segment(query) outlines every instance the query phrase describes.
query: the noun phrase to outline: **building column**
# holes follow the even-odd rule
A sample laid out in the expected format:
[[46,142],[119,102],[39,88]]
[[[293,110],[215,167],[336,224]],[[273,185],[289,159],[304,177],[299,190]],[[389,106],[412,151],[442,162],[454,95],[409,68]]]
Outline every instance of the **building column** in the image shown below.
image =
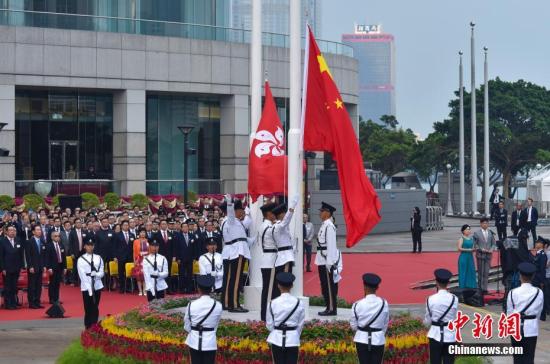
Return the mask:
[[0,85],[0,123],[8,123],[0,132],[0,148],[7,149],[9,152],[9,156],[0,156],[0,195],[8,195],[14,197],[15,195],[15,85]]
[[223,181],[222,190],[223,193],[246,193],[248,180],[248,161],[250,130],[250,116],[249,95],[230,95],[221,97],[220,102],[221,109],[220,132],[220,177]]
[[146,94],[145,90],[125,90],[114,94],[113,103],[113,111],[114,115],[113,126],[113,177],[120,185],[118,193],[123,196],[128,196],[137,193],[145,193],[146,159]]

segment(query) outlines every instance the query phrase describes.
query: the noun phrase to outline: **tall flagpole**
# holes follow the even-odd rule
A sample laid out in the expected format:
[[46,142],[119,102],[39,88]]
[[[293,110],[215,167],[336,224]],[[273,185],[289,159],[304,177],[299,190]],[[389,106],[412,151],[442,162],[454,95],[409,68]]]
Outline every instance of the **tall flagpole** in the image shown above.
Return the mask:
[[478,215],[477,206],[477,142],[476,129],[477,125],[476,118],[476,92],[475,69],[475,45],[474,32],[475,22],[470,22],[471,30],[471,186],[472,190],[471,203],[472,201],[471,210],[473,215]]
[[[252,27],[250,51],[250,84],[251,106],[251,120],[250,145],[251,147],[261,116],[262,78],[262,40],[261,17],[261,0],[252,0]],[[247,309],[260,310],[261,304],[261,294],[262,286],[261,271],[259,263],[262,253],[260,244],[257,241],[251,248],[251,259],[249,263],[249,285],[244,287],[244,296]],[[262,215],[259,208],[263,204],[261,195],[255,204],[251,204],[250,209],[253,226],[258,227],[262,219]],[[258,230],[254,228],[254,233]]]
[[487,54],[488,48],[484,46],[484,115],[484,188],[485,194],[484,198],[485,204],[485,216],[490,216],[490,195],[489,186],[490,182],[489,180],[490,176],[489,153],[489,100],[488,77],[488,63]]
[[464,141],[464,103],[463,80],[463,62],[462,58],[463,52],[459,51],[460,60],[459,67],[459,160],[460,182],[460,212],[463,216],[465,213],[465,159],[464,148],[465,150]]
[[293,218],[290,225],[290,230],[296,245],[295,270],[296,279],[294,283],[293,294],[300,297],[303,297],[303,189],[303,171],[302,167],[303,159],[303,154],[300,147],[301,135],[301,131],[300,127],[301,121],[301,45],[301,1],[289,1],[290,11],[290,98],[290,128],[288,134],[288,195],[290,199],[295,195],[299,195],[301,198],[295,210]]

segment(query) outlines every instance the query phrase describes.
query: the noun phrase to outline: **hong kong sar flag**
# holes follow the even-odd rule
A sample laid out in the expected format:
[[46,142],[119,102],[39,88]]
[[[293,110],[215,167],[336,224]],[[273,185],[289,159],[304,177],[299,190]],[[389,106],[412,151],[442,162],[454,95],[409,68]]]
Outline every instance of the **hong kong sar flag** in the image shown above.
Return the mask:
[[285,175],[287,159],[285,155],[285,144],[283,128],[277,113],[276,106],[267,80],[265,83],[265,101],[262,114],[249,154],[249,167],[248,192],[254,203],[260,195],[267,195],[284,192],[286,180]]

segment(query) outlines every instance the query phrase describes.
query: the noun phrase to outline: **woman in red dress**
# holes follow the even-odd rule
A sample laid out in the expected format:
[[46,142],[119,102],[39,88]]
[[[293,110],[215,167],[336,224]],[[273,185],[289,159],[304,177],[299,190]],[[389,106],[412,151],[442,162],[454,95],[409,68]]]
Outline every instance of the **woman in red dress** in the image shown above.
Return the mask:
[[146,233],[145,229],[140,229],[138,233],[138,238],[135,239],[133,245],[133,249],[134,267],[132,271],[132,275],[134,279],[136,279],[139,292],[138,295],[145,295],[144,290],[144,278],[142,266],[144,257],[148,254],[149,245],[146,237]]

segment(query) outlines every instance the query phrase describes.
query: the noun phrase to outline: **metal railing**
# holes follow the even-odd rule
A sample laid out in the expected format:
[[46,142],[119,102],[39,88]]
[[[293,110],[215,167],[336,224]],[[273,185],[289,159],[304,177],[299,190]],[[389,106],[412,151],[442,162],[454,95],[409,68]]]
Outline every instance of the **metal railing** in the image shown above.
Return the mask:
[[[100,32],[110,32],[190,38],[195,39],[242,43],[250,43],[251,35],[251,30],[217,26],[169,21],[165,21],[96,15],[73,14],[1,8],[0,9],[0,25],[42,27],[49,28],[82,30]],[[353,57],[353,48],[342,43],[323,40],[317,40],[319,48],[323,52]],[[288,48],[290,44],[289,36],[285,34],[270,33],[264,32],[262,36],[262,46],[284,47]],[[305,43],[305,38],[302,38],[302,48]]]
[[444,226],[442,218],[443,214],[443,209],[438,206],[426,206],[426,219],[425,230],[442,230]]
[[[180,179],[160,179],[156,180],[145,180],[146,188],[146,195],[165,195],[172,194],[183,195],[184,191],[184,181]],[[188,191],[197,194],[217,194],[223,192],[223,180],[219,179],[188,179]]]
[[20,197],[30,193],[36,193],[44,197],[48,196],[52,197],[59,194],[74,195],[79,195],[85,192],[90,192],[100,196],[102,196],[109,192],[114,192],[120,194],[121,188],[121,182],[119,181],[106,179],[65,179],[61,180],[16,180],[15,183],[16,196]]

